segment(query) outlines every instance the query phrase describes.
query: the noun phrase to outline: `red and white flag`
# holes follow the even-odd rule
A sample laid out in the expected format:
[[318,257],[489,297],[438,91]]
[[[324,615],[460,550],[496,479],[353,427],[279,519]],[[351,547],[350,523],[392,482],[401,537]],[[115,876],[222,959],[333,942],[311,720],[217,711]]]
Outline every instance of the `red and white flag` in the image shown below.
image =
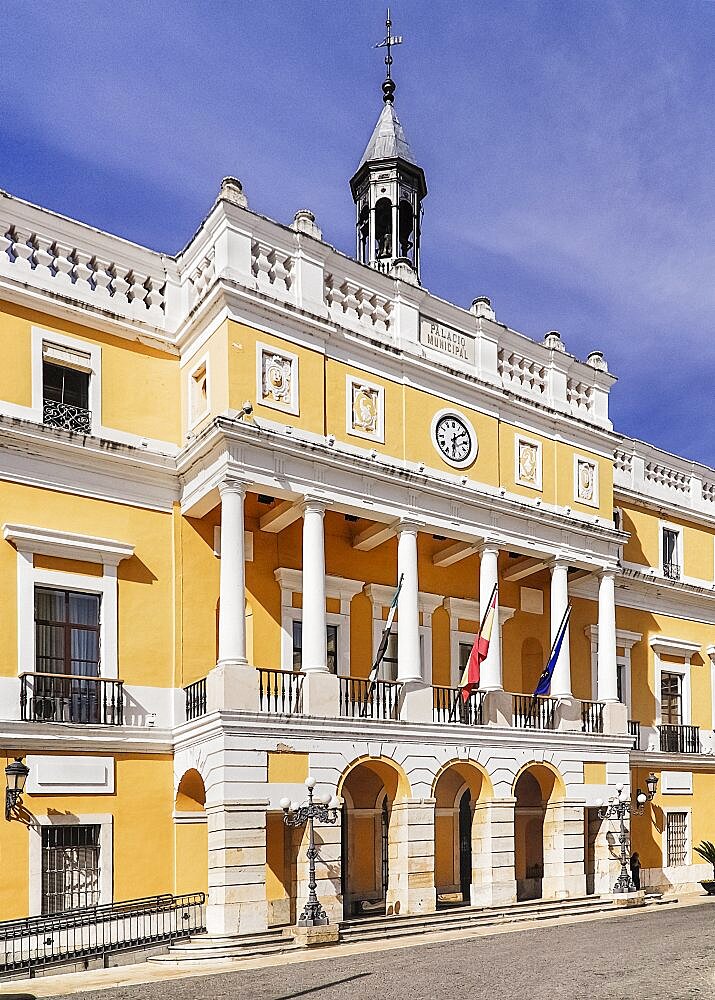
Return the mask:
[[479,686],[481,665],[488,655],[490,640],[496,615],[498,595],[498,589],[495,584],[492,594],[461,679],[460,684],[462,699],[466,704],[473,690]]

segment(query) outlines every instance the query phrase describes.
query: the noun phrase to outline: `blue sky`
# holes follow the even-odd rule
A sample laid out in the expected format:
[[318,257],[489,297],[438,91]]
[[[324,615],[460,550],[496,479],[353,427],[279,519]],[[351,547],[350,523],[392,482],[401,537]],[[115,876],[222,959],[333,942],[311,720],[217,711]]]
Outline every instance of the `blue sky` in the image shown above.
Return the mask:
[[[499,320],[535,338],[558,328],[568,349],[580,357],[601,348],[618,378],[610,404],[617,429],[715,466],[712,406],[715,349],[715,1],[706,0],[392,0],[394,30],[406,38],[395,54],[396,108],[427,177],[421,277],[430,291],[466,307],[478,293],[491,296]],[[384,4],[375,0],[248,0],[35,3],[30,0],[3,0],[0,58],[0,188],[168,253],[181,249],[207,212],[225,173],[241,177],[252,209],[286,223],[300,206],[313,209],[327,241],[352,254],[354,221],[348,183],[381,107],[382,54],[370,48],[383,34]]]

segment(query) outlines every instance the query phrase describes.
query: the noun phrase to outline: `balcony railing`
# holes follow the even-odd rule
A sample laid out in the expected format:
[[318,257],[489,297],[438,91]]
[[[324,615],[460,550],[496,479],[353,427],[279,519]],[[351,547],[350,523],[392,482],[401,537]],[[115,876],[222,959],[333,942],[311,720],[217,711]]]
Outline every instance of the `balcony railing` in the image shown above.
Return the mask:
[[673,580],[679,580],[681,576],[681,569],[679,564],[674,562],[673,562],[663,564],[663,571],[665,578]]
[[641,736],[641,726],[640,721],[634,720],[628,720],[628,734],[633,737],[633,748],[636,750],[640,750]]
[[371,683],[368,679],[340,677],[340,715],[349,717],[394,720],[398,718],[399,710],[399,695],[401,684],[395,681],[379,680]]
[[662,752],[700,754],[699,726],[665,724],[659,726],[660,736],[660,748]]
[[50,426],[58,427],[68,430],[87,434],[91,434],[92,426],[92,412],[85,408],[61,402],[44,399],[43,404],[43,423]]
[[299,672],[260,668],[258,672],[259,676],[259,710],[266,713],[291,715],[296,714],[302,714],[303,709],[302,700],[302,690],[304,675]]
[[206,690],[206,677],[196,681],[184,688],[186,711],[186,720],[191,721],[206,714],[207,709]]
[[167,943],[205,930],[205,894],[199,892],[179,896],[163,895],[72,910],[50,916],[24,918],[0,922],[0,976],[12,976],[23,972],[33,978],[36,971],[63,963],[85,960],[94,956],[106,957],[110,954],[163,942]]
[[603,734],[603,715],[605,706],[603,702],[598,702],[581,700],[581,709],[582,731],[586,733],[590,733]]
[[530,728],[551,730],[555,729],[555,712],[557,702],[554,698],[521,694],[512,694],[513,712],[513,725],[517,728]]
[[124,716],[123,701],[123,681],[98,677],[50,673],[28,672],[20,675],[20,707],[22,720],[34,722],[59,722],[79,724],[122,725]]
[[461,689],[434,685],[433,690],[433,717],[435,722],[444,723],[453,723],[471,725],[483,725],[483,705],[486,692],[477,691],[472,694],[468,701],[464,702],[461,695]]

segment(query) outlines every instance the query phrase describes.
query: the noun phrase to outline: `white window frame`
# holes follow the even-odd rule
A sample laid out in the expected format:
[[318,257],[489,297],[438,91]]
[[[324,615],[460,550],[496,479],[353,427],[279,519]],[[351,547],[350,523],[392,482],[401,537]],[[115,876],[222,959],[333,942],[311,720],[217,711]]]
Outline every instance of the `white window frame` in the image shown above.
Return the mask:
[[[621,629],[616,629],[616,649],[623,649],[623,654],[617,654],[616,661],[617,665],[621,664],[624,668],[624,696],[629,718],[632,717],[631,711],[632,697],[632,675],[631,652],[633,646],[643,639],[643,634]],[[587,626],[584,631],[591,644],[591,682],[592,700],[597,700],[598,686],[598,625]]]
[[[691,701],[691,658],[702,649],[698,643],[657,635],[650,638],[649,642],[654,654],[655,710],[655,726],[662,724],[661,684],[661,676],[662,672],[679,674],[682,679],[681,698],[682,710],[682,725],[691,725],[692,706]],[[661,659],[662,655],[682,658],[683,662],[665,662]]]
[[[18,674],[35,671],[35,637],[34,594],[35,586],[45,586],[100,595],[100,676],[110,679],[118,679],[118,581],[117,570],[119,562],[133,554],[135,546],[111,540],[19,525],[5,524],[3,530],[5,540],[13,543],[17,550]],[[97,576],[34,567],[34,557],[37,554],[102,564],[102,576]]]
[[[521,434],[515,434],[514,460],[515,466],[514,473],[515,483],[522,486],[539,492],[543,492],[543,451],[541,442]],[[519,452],[521,443],[536,447],[537,455],[536,484],[523,480],[520,476],[520,457]]]
[[[206,353],[194,361],[187,374],[187,427],[190,432],[211,413],[211,404],[210,395],[211,391],[210,370],[210,355]],[[195,376],[203,367],[205,371],[206,389],[206,403],[204,409],[194,417],[192,416],[193,406],[193,395],[198,386]]]
[[91,432],[93,436],[102,435],[101,370],[101,346],[96,344],[37,327],[33,326],[31,332],[32,400],[32,412],[31,419],[43,423],[43,344],[54,344],[89,356],[89,380],[88,405],[91,415]]
[[[362,591],[364,582],[337,577],[325,576],[326,599],[338,599],[340,603],[340,613],[326,612],[326,625],[337,625],[337,676],[348,676],[350,671],[350,606],[353,597]],[[293,607],[293,593],[302,594],[302,571],[282,567],[275,571],[274,576],[281,589],[281,669],[293,671],[293,621],[302,621],[303,615],[302,608]]]
[[[384,444],[385,438],[385,387],[354,375],[346,374],[346,434]],[[377,413],[376,430],[372,432],[353,428],[353,387],[364,387],[377,392]]]
[[[585,506],[596,508],[600,507],[600,478],[599,474],[600,470],[599,463],[597,460],[586,455],[575,453],[574,456],[573,479],[573,499],[575,503]],[[593,467],[594,471],[594,496],[592,500],[588,500],[584,499],[579,496],[579,488],[578,471],[580,462],[586,463]]]
[[[299,359],[297,355],[288,351],[282,346],[274,346],[256,341],[256,399],[257,405],[264,406],[285,413],[298,416],[300,412],[299,371]],[[266,354],[273,355],[278,355],[290,363],[291,377],[291,404],[285,404],[279,401],[263,397],[263,359]]]
[[676,560],[680,570],[680,581],[685,581],[684,566],[684,539],[682,526],[663,520],[659,520],[659,525],[658,542],[659,546],[658,563],[658,571],[660,576],[665,578],[663,551],[664,548],[663,541],[664,530],[668,530],[673,532],[677,535],[676,546]]
[[[441,605],[443,600],[440,596],[424,592],[418,592],[418,609],[422,616],[422,623],[418,627],[420,645],[421,675],[424,681],[429,684],[432,682],[432,614]],[[372,655],[373,663],[385,626],[386,614],[390,607],[395,593],[395,587],[373,584],[368,584],[364,589],[371,602],[372,610]],[[399,636],[399,624],[397,620],[392,631]]]
[[[662,842],[662,866],[664,871],[677,871],[692,864],[692,811],[691,807],[663,807],[664,818]],[[685,860],[683,866],[668,866],[667,862],[668,856],[668,816],[675,813],[681,813],[686,814]]]
[[28,907],[30,916],[40,916],[42,911],[42,826],[61,826],[96,825],[100,826],[100,854],[99,905],[113,902],[113,814],[82,814],[80,815],[36,815],[29,827],[29,892]]

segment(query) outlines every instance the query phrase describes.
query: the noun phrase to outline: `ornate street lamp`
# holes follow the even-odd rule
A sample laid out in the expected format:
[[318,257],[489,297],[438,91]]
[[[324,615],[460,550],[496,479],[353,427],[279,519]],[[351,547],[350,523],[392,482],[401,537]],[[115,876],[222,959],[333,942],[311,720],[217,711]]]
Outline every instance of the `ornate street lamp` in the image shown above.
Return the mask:
[[6,820],[10,820],[13,814],[21,802],[22,795],[24,791],[27,778],[29,774],[29,769],[21,758],[16,758],[13,762],[7,765],[5,769],[6,779],[5,814]]
[[322,823],[335,824],[338,818],[338,799],[335,795],[314,796],[313,791],[316,781],[310,775],[305,782],[308,792],[308,802],[301,805],[286,798],[282,799],[280,804],[284,812],[284,821],[287,826],[298,827],[308,824],[309,836],[309,846],[307,852],[309,864],[309,895],[298,922],[298,926],[312,926],[327,925],[330,921],[316,895],[316,870],[315,861],[318,853],[314,838],[314,821],[317,820]]
[[606,805],[599,799],[596,804],[599,808],[598,815],[600,819],[618,820],[620,824],[619,838],[621,871],[613,887],[613,893],[627,893],[636,891],[629,871],[629,838],[625,823],[625,817],[632,815],[643,815],[645,804],[654,798],[657,787],[658,779],[652,771],[646,780],[647,792],[643,792],[639,787],[636,792],[636,801],[632,805],[629,795],[624,794],[624,785],[619,783],[616,787],[617,795],[610,797]]

